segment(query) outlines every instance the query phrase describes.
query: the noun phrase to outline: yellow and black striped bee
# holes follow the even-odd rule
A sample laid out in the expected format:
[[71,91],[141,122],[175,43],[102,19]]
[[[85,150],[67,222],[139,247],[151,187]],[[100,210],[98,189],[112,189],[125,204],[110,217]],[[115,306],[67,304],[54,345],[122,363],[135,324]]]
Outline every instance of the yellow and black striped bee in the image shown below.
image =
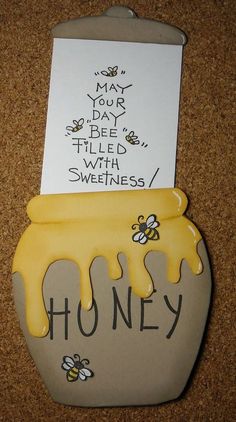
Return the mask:
[[128,135],[125,136],[126,141],[130,143],[132,145],[137,145],[141,142],[138,139],[138,135],[137,137],[134,133],[134,131],[130,131]]
[[101,71],[101,74],[108,77],[113,77],[117,75],[118,67],[119,66],[116,66],[112,67],[108,67],[108,71]]
[[151,214],[144,222],[144,216],[142,215],[141,214],[138,218],[138,223],[132,225],[132,229],[134,230],[137,225],[139,230],[132,236],[132,240],[141,244],[145,244],[149,240],[157,240],[160,238],[159,233],[156,228],[161,225],[160,224],[158,220],[157,222],[157,218],[155,214]]
[[[80,360],[80,356],[78,354],[74,354],[74,359],[72,357],[68,356],[64,356],[63,358],[63,362],[61,366],[65,371],[67,371],[66,375],[67,381],[71,382],[75,382],[79,379],[83,381],[87,381],[87,377],[91,377],[93,376],[93,372],[89,369],[84,366],[89,364],[89,360],[85,359]],[[75,359],[79,359],[77,360],[73,360]]]
[[66,130],[73,132],[76,132],[82,129],[83,128],[84,120],[83,118],[82,118],[77,121],[78,120],[73,120],[73,122],[75,126],[66,126]]

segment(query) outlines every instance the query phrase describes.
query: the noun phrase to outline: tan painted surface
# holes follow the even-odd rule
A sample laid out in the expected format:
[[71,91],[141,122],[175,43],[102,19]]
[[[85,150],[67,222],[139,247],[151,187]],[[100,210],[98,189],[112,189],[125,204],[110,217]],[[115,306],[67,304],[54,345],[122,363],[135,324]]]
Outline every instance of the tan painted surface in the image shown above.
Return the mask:
[[[47,272],[44,287],[45,306],[49,310],[50,298],[54,298],[54,311],[64,311],[66,297],[68,298],[69,320],[68,341],[64,337],[64,315],[54,315],[54,337],[52,341],[49,336],[42,338],[35,338],[29,334],[25,324],[24,293],[19,274],[14,275],[14,296],[21,325],[31,354],[53,398],[57,401],[68,404],[84,406],[101,406],[155,404],[178,397],[186,383],[196,358],[205,326],[210,297],[211,285],[209,266],[203,242],[201,240],[199,250],[204,266],[204,272],[200,275],[194,276],[185,261],[182,265],[180,283],[173,285],[166,280],[166,259],[163,253],[149,253],[146,263],[154,282],[156,291],[149,299],[152,303],[144,303],[144,325],[159,326],[159,329],[144,329],[140,332],[141,299],[132,293],[131,302],[132,328],[127,327],[118,310],[117,315],[117,328],[113,329],[114,308],[112,287],[115,287],[124,312],[127,316],[128,283],[126,278],[127,270],[124,256],[120,257],[124,271],[123,279],[116,282],[109,280],[105,263],[101,257],[91,268],[92,284],[98,310],[98,322],[96,331],[89,337],[84,336],[78,327],[77,314],[80,297],[78,284],[79,274],[75,265],[69,262],[61,261],[52,265]],[[82,357],[90,360],[88,368],[94,372],[94,377],[70,383],[66,380],[66,372],[61,367],[64,355],[73,357],[76,352]],[[166,305],[164,297],[166,294],[172,307],[177,310],[179,295],[182,295],[182,304],[178,322],[171,338],[166,337],[172,328],[175,316]],[[89,311],[82,311],[82,325],[85,332],[90,333],[94,323],[94,308]]]

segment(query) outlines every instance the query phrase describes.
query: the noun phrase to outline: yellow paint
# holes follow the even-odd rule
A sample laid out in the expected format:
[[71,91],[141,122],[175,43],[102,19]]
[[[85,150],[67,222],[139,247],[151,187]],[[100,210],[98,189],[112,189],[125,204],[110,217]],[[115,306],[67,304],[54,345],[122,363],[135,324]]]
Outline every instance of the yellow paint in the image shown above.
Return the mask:
[[[187,206],[187,199],[184,193],[177,188],[171,189],[146,190],[50,195],[41,195],[34,198],[29,202],[27,212],[32,222],[23,234],[16,249],[13,265],[13,272],[20,272],[24,281],[26,301],[26,317],[29,330],[32,335],[39,337],[47,335],[49,328],[48,319],[43,300],[42,285],[45,274],[50,264],[58,260],[67,259],[76,263],[80,272],[80,294],[82,307],[88,310],[92,305],[92,292],[89,269],[95,257],[103,255],[107,260],[111,279],[119,279],[122,275],[122,270],[117,259],[118,253],[123,252],[127,256],[130,283],[134,292],[141,297],[148,297],[153,292],[153,285],[144,263],[144,257],[150,251],[161,251],[166,254],[168,265],[168,280],[174,283],[180,279],[180,269],[183,258],[187,261],[193,273],[198,274],[203,270],[200,258],[197,253],[197,244],[202,237],[196,228],[183,214]],[[137,222],[139,215],[143,215],[146,219],[151,214],[155,214],[161,226],[157,227],[160,238],[156,240],[148,240],[146,244],[141,244],[132,240],[132,236],[135,232],[131,226]]]

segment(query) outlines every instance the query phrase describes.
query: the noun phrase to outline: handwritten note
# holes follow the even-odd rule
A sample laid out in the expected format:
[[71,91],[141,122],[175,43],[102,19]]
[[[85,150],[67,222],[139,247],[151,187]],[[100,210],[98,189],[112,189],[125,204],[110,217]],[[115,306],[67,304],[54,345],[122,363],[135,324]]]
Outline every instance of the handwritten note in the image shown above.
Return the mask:
[[55,39],[54,43],[43,167],[41,189],[41,194],[160,188],[174,186],[178,115],[182,52],[182,46],[106,41],[68,39]]

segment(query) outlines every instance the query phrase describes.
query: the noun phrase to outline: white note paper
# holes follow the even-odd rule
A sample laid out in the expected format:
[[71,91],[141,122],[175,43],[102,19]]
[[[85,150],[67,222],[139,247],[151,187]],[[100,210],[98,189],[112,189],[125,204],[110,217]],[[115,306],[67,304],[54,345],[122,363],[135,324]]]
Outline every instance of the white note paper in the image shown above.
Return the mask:
[[46,133],[41,189],[42,194],[159,188],[174,187],[180,83],[182,54],[182,46],[106,41],[67,39],[55,39],[53,53]]

